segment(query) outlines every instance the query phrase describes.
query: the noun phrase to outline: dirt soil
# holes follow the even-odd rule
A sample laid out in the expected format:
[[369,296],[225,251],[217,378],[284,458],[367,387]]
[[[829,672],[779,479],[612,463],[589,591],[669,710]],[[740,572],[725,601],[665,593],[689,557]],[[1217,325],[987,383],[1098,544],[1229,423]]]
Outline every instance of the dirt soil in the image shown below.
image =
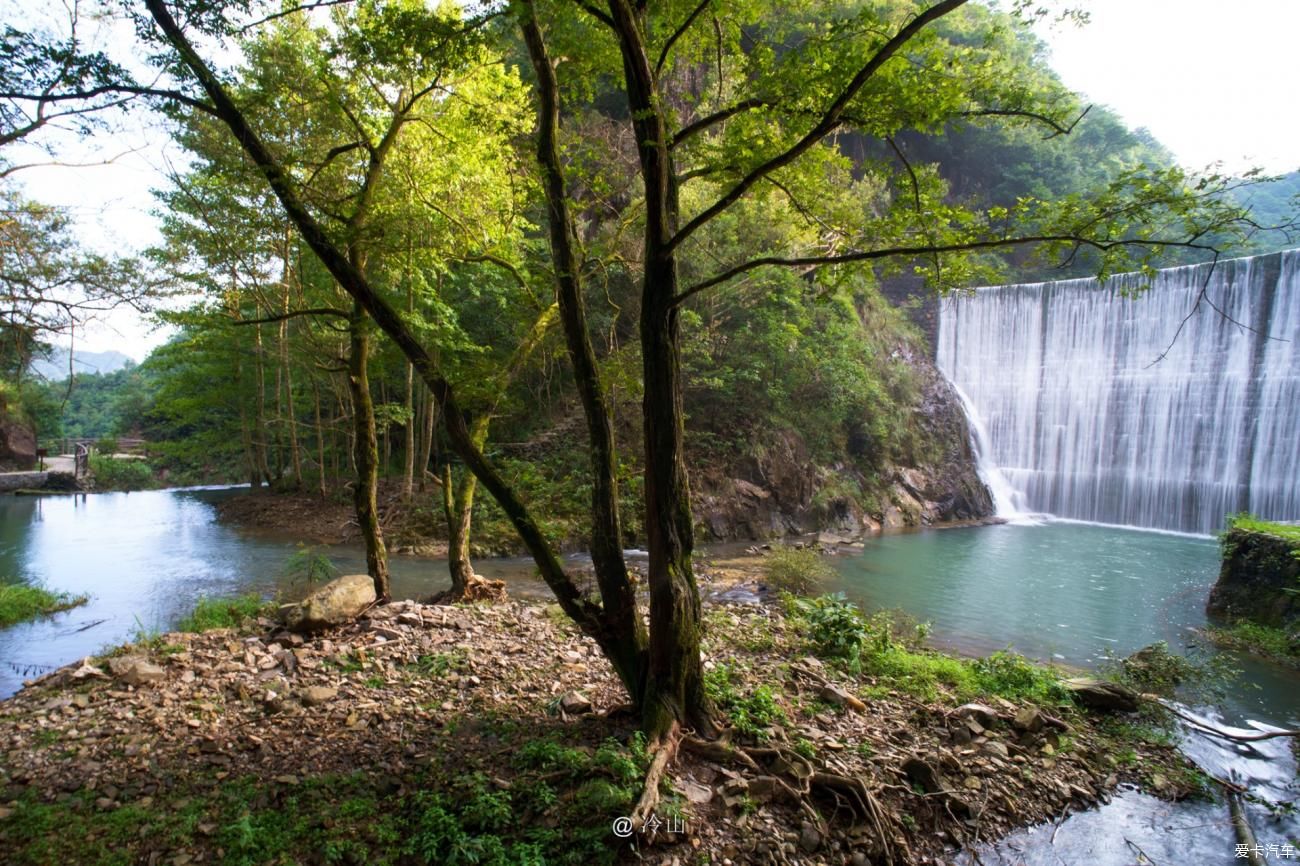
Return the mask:
[[[529,741],[561,742],[589,757],[610,742],[635,743],[635,720],[625,710],[623,689],[591,640],[576,633],[555,606],[513,601],[493,606],[447,607],[401,602],[373,610],[351,625],[307,639],[285,633],[268,618],[249,622],[246,630],[164,635],[131,651],[149,659],[88,660],[51,673],[0,704],[0,853],[0,861],[17,863],[440,862],[439,857],[393,856],[399,842],[371,817],[349,823],[359,786],[384,809],[400,810],[432,788],[455,796],[464,778],[480,779],[518,803],[541,782],[559,789],[558,801],[515,814],[508,835],[529,827],[576,834],[561,818],[582,781],[558,769],[538,776],[517,759]],[[591,809],[584,832],[606,845],[610,860],[657,864],[949,864],[961,846],[995,839],[1019,825],[1058,821],[1105,798],[1121,783],[1139,783],[1168,798],[1183,796],[1177,753],[1167,746],[1140,744],[1130,759],[1117,764],[1095,718],[1080,711],[1034,708],[994,699],[976,710],[877,690],[870,678],[852,676],[810,655],[778,604],[707,604],[706,667],[747,671],[746,689],[766,685],[784,717],[766,726],[759,739],[727,738],[752,747],[763,765],[747,768],[720,753],[683,748],[668,773],[674,791],[662,827],[621,839],[611,829],[628,804]],[[806,757],[807,771],[858,780],[879,809],[868,817],[855,808],[852,794],[814,796],[811,811],[774,781],[806,772],[789,764],[792,751]],[[269,849],[234,859],[254,830],[281,813],[309,822],[312,835],[277,860]],[[221,804],[236,788],[250,798],[232,811]]]

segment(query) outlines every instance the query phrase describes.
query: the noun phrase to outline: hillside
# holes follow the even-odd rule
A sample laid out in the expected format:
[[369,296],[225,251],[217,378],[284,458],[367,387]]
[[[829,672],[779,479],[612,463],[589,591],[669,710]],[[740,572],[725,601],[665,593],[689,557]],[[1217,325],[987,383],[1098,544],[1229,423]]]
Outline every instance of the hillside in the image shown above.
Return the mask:
[[54,347],[47,358],[34,360],[31,366],[31,372],[49,382],[59,382],[67,380],[70,369],[74,374],[100,374],[114,372],[135,363],[133,359],[123,353],[113,350],[98,352],[77,349],[70,353],[68,349],[61,347]]

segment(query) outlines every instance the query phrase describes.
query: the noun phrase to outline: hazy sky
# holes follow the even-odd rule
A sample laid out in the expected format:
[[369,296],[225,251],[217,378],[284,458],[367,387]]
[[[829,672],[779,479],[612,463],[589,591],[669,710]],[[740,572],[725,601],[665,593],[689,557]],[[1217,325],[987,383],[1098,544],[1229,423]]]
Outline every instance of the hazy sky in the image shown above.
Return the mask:
[[1300,113],[1296,109],[1300,1],[1287,0],[1080,0],[1068,4],[1087,9],[1091,20],[1087,26],[1060,25],[1040,28],[1040,35],[1050,43],[1050,61],[1068,86],[1119,112],[1131,127],[1146,127],[1189,168],[1202,168],[1218,160],[1234,172],[1256,165],[1280,174],[1300,167]]
[[[1202,168],[1218,160],[1233,172],[1255,165],[1280,174],[1300,167],[1300,112],[1295,109],[1300,0],[1079,0],[1063,3],[1088,9],[1092,22],[1080,28],[1070,24],[1039,27],[1040,35],[1050,44],[1051,62],[1067,84],[1094,102],[1115,108],[1132,127],[1146,127],[1189,168]],[[84,238],[102,250],[141,249],[158,239],[150,189],[162,185],[167,163],[185,158],[142,120],[110,140],[95,143],[98,155],[77,156],[79,161],[117,157],[112,165],[34,169],[21,173],[30,197],[70,208],[82,221]],[[116,349],[140,359],[166,335],[149,331],[131,315],[121,314],[79,336],[78,345],[91,350]],[[0,0],[5,19],[10,17],[20,0]],[[10,152],[12,162],[24,162],[38,154]]]

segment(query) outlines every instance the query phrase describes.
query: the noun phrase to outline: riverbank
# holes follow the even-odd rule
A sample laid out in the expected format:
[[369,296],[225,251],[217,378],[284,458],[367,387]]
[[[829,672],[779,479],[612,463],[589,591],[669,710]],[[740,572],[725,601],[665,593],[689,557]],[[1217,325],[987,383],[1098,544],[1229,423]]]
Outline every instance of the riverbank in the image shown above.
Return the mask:
[[[13,863],[253,862],[408,863],[601,863],[633,858],[632,845],[611,829],[637,798],[646,758],[616,679],[590,640],[578,635],[553,606],[517,601],[494,607],[448,608],[399,601],[341,629],[307,640],[277,633],[269,619],[250,619],[245,630],[161,635],[117,658],[66,667],[0,704],[0,843]],[[1199,785],[1168,741],[1136,721],[1092,716],[1039,689],[1046,680],[1005,659],[973,679],[974,664],[899,648],[890,665],[857,666],[817,655],[808,621],[777,604],[708,604],[707,669],[711,694],[733,722],[732,738],[764,763],[752,768],[718,750],[684,748],[671,774],[676,792],[661,803],[658,838],[635,840],[643,863],[877,863],[888,849],[897,863],[946,863],[959,845],[996,838],[1014,827],[1051,820],[1091,805],[1128,782],[1169,797],[1185,796]],[[812,812],[791,792],[806,784]]]

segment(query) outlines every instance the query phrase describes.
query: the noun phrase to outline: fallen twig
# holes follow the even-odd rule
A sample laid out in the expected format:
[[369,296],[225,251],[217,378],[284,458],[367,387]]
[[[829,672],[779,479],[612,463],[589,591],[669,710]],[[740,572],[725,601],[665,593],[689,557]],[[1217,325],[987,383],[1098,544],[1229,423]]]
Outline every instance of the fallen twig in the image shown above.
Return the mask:
[[1251,734],[1235,734],[1215,727],[1179,710],[1173,705],[1157,696],[1147,695],[1141,695],[1142,699],[1159,704],[1174,715],[1207,734],[1231,741],[1238,742],[1253,742],[1282,737],[1300,737],[1300,730],[1285,729]]

